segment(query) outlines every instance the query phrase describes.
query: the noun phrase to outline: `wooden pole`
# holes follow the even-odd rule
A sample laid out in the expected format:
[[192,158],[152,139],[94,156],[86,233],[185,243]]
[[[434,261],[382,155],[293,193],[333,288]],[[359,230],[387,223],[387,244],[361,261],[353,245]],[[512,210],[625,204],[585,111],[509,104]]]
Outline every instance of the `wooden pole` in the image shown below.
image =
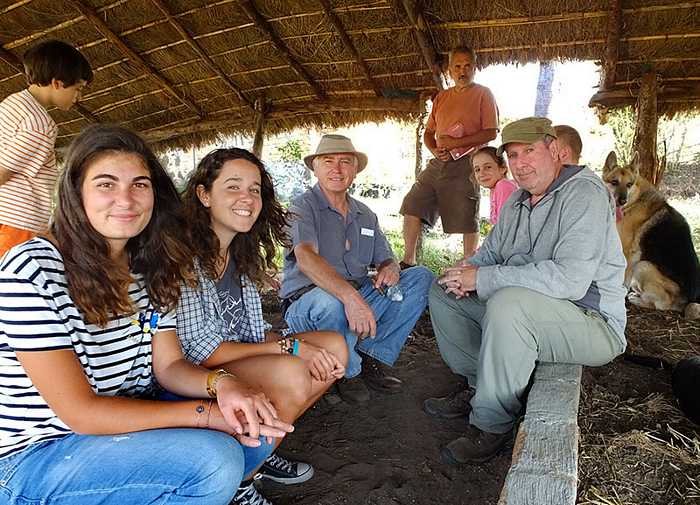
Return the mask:
[[266,110],[264,99],[258,98],[255,102],[256,115],[255,118],[255,133],[253,145],[253,154],[261,159],[264,139],[264,128],[266,116]]
[[620,35],[622,27],[622,0],[612,0],[610,13],[608,21],[607,36],[606,55],[602,75],[602,89],[609,90],[614,86],[616,78],[616,68],[618,63],[619,55]]
[[422,111],[418,119],[416,130],[415,157],[414,177],[417,179],[422,169],[423,147],[423,136],[425,128],[425,118],[427,113],[425,110],[425,101],[422,104]]
[[636,106],[637,122],[633,142],[633,151],[632,156],[636,152],[640,174],[649,180],[652,184],[657,185],[661,182],[658,170],[657,147],[657,137],[658,115],[657,107],[658,75],[652,71],[643,75]]
[[433,44],[430,31],[430,25],[425,19],[416,0],[400,0],[413,27],[416,39],[428,69],[430,69],[435,85],[438,90],[443,90],[444,88],[441,76],[442,71],[438,63],[438,59],[437,52]]

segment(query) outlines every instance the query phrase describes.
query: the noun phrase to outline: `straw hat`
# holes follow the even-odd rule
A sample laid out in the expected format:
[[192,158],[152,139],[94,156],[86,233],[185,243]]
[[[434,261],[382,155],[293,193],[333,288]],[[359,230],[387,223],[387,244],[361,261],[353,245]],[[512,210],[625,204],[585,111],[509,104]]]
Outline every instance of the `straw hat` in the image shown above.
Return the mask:
[[351,140],[347,137],[337,134],[327,134],[322,137],[317,148],[315,153],[309,155],[304,158],[304,162],[309,169],[313,171],[313,159],[318,156],[322,155],[348,153],[355,155],[358,160],[358,164],[357,173],[361,172],[367,165],[368,159],[366,154],[358,151],[354,147]]

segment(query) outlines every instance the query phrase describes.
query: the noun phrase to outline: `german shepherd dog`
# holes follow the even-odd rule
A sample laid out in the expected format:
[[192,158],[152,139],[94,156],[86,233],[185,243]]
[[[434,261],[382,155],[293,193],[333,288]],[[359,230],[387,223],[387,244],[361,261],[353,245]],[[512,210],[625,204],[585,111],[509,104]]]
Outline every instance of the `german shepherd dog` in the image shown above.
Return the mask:
[[603,171],[603,179],[613,195],[616,205],[622,209],[623,216],[617,225],[627,263],[625,275],[625,284],[630,290],[627,300],[639,306],[661,310],[675,310],[684,312],[685,318],[700,319],[700,264],[694,248],[688,223],[682,215],[667,203],[666,199],[650,182],[640,175],[636,155],[628,166],[619,166],[615,153],[611,152],[607,157]]

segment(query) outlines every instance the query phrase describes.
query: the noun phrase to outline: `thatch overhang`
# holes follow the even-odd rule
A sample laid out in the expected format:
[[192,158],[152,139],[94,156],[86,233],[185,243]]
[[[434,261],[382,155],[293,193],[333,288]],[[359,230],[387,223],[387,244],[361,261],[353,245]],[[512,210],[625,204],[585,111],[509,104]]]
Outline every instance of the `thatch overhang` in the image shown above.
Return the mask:
[[69,112],[51,111],[60,127],[59,146],[66,143],[91,121],[120,123],[141,132],[162,147],[211,141],[217,134],[254,132],[256,102],[264,104],[267,134],[304,126],[338,127],[370,120],[413,119],[421,112],[421,95],[435,91],[440,82],[440,65],[450,47],[465,43],[479,50],[479,65],[556,59],[565,60],[598,60],[605,69],[600,91],[593,103],[611,106],[633,104],[642,76],[652,69],[660,78],[659,104],[666,111],[694,109],[700,101],[700,2],[664,0],[504,1],[496,3],[452,0],[292,0],[0,0],[0,97],[20,89],[25,85],[18,63],[22,53],[39,39],[56,38],[76,44],[94,65],[95,79],[78,107]]

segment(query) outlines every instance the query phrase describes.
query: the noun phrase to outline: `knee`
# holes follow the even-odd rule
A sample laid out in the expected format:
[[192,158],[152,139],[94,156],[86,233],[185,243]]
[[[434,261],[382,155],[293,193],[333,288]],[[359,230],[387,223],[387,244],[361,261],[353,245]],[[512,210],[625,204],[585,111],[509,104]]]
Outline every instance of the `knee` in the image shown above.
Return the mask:
[[506,321],[519,320],[528,313],[527,305],[532,299],[533,291],[526,288],[513,287],[499,289],[487,302],[486,307],[486,316],[489,320]]
[[416,290],[421,293],[427,293],[431,284],[435,278],[434,274],[427,267],[421,266],[414,266],[401,272],[401,283],[414,290]]
[[324,332],[324,348],[331,353],[340,361],[343,366],[347,366],[349,356],[348,347],[344,337],[340,334],[336,332]]
[[316,297],[310,311],[310,316],[312,320],[317,321],[328,320],[326,319],[341,317],[345,318],[344,307],[340,300],[320,289],[318,289],[319,293]]
[[311,395],[312,383],[312,378],[305,362],[298,357],[293,359],[286,359],[276,368],[280,378],[279,391],[279,396],[274,403],[279,407],[284,408],[285,404],[291,405],[295,408],[306,403]]

